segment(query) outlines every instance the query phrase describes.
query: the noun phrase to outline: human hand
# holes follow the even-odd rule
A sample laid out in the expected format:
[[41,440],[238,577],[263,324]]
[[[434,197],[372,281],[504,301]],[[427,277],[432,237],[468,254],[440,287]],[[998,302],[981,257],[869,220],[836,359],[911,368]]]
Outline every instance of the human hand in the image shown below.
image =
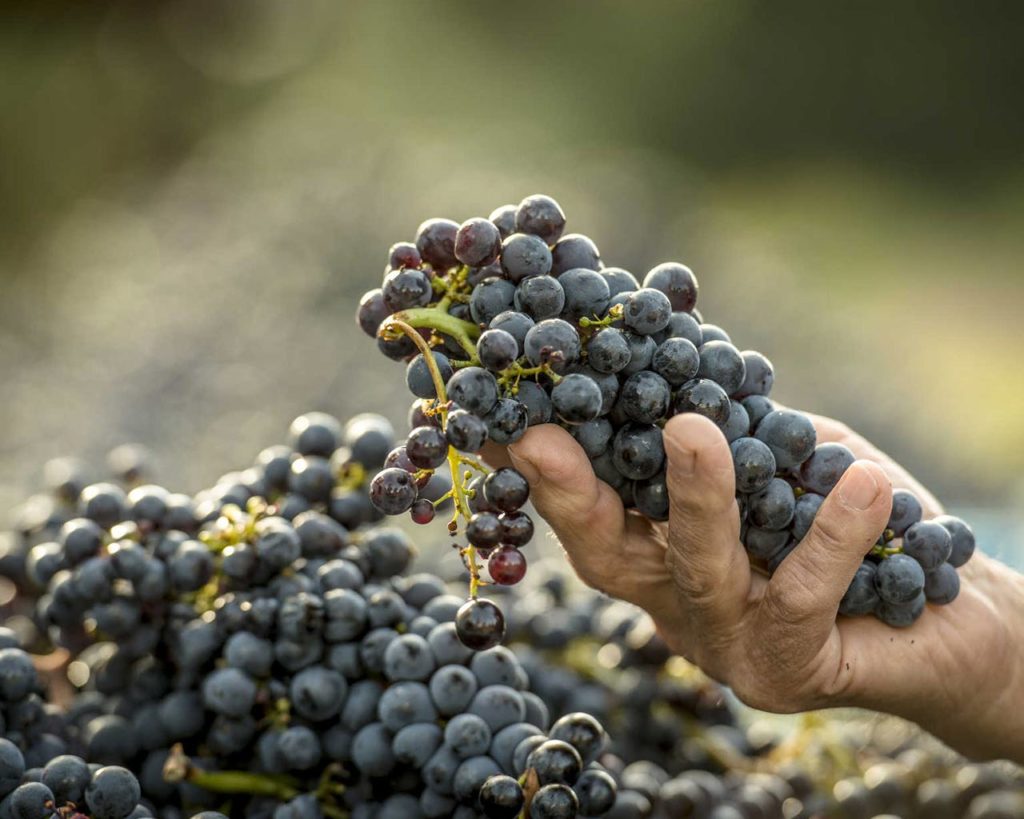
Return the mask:
[[820,509],[811,531],[769,579],[752,569],[740,541],[732,458],[724,436],[711,421],[690,413],[670,419],[664,430],[671,518],[667,524],[653,523],[635,512],[625,510],[617,492],[596,477],[583,450],[564,429],[551,425],[536,427],[507,451],[512,464],[529,479],[534,505],[556,532],[575,570],[588,585],[648,610],[670,647],[731,688],[742,701],[762,710],[789,712],[836,706],[868,707],[912,719],[969,756],[1024,758],[1024,578],[978,553],[962,570],[961,594],[950,606],[932,606],[912,627],[898,631],[871,617],[837,618],[838,605],[860,563],[888,523],[893,486],[909,489],[920,498],[927,518],[943,512],[936,499],[897,464],[843,424],[813,415],[819,442],[843,442],[858,458]]

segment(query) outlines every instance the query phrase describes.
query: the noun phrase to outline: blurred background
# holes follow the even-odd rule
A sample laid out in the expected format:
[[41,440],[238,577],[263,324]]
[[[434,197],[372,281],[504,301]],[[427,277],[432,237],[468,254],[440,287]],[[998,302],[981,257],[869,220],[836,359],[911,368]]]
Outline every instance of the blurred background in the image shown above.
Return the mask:
[[39,481],[42,461],[60,453],[98,460],[115,443],[138,440],[157,452],[166,484],[194,491],[283,437],[291,417],[313,407],[344,415],[374,408],[401,422],[408,404],[400,368],[379,356],[351,318],[360,294],[379,283],[388,247],[431,215],[461,220],[538,191],[559,199],[573,229],[594,236],[606,261],[642,274],[656,262],[678,258],[698,272],[706,320],[723,325],[741,347],[763,350],[776,363],[779,400],[846,420],[905,463],[949,505],[971,515],[987,549],[1010,559],[1024,538],[1024,371],[1024,108],[1021,104],[1023,5],[1007,2],[958,3],[676,2],[387,2],[182,0],[175,2],[12,3],[0,36],[0,431],[0,518]]

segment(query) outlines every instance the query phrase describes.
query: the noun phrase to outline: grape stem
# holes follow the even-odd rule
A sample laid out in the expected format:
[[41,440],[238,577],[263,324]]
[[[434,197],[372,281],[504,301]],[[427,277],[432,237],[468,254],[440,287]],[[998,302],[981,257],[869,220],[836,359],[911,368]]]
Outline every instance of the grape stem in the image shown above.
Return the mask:
[[[442,305],[444,301],[432,307],[413,308],[395,313],[382,324],[382,332],[386,333],[389,327],[428,328],[454,338],[468,355],[471,362],[478,363],[475,341],[480,335],[480,330],[477,325],[450,315]],[[433,356],[428,352],[424,352],[425,358],[432,360]],[[419,333],[415,333],[416,338],[422,339]],[[407,328],[402,331],[409,335]],[[424,345],[417,345],[422,350]]]
[[[421,310],[426,313],[432,313],[431,307],[406,311],[392,316],[382,324],[381,332],[401,332],[410,338],[423,355],[423,360],[430,373],[437,397],[437,403],[442,429],[447,428],[448,400],[444,382],[431,349],[412,323],[404,320],[409,314]],[[449,444],[447,458],[452,484],[452,497],[454,501],[455,511],[448,527],[451,534],[457,533],[459,516],[468,521],[472,515],[459,474],[463,456]],[[476,550],[471,543],[463,550],[470,573],[470,598],[477,598],[480,586],[480,567],[477,562]],[[440,312],[446,319],[477,329],[472,325]],[[467,338],[466,343],[472,347],[472,354],[475,358],[475,345]]]

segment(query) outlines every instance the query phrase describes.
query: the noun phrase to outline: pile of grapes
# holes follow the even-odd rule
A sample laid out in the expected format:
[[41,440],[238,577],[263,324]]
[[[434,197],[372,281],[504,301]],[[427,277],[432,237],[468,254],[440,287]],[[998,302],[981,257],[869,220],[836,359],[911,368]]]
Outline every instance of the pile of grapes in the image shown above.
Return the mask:
[[[131,447],[114,450],[111,480],[88,484],[83,466],[66,458],[46,465],[47,489],[21,507],[14,532],[0,542],[0,811],[1,819],[221,819],[228,817],[275,819],[570,819],[574,817],[752,819],[851,816],[1010,816],[1024,804],[1024,783],[1014,770],[967,765],[921,750],[910,735],[884,753],[864,737],[810,727],[791,737],[741,725],[720,688],[668,653],[641,611],[574,588],[560,572],[541,563],[525,584],[494,589],[509,614],[506,644],[475,652],[463,644],[457,623],[466,603],[449,589],[466,581],[462,563],[449,578],[409,571],[416,549],[403,530],[384,527],[370,498],[369,477],[382,467],[397,443],[390,425],[378,416],[360,415],[343,425],[329,415],[309,412],[292,423],[288,443],[263,450],[250,467],[226,474],[196,495],[174,494],[153,483],[145,451]],[[451,488],[435,475],[417,493],[442,507]]]
[[[420,490],[447,460],[456,508],[450,531],[466,539],[461,550],[471,573],[470,601],[464,611],[467,645],[484,646],[501,640],[501,616],[489,601],[476,598],[481,579],[476,554],[489,555],[488,568],[495,584],[515,583],[525,574],[525,561],[517,551],[533,529],[518,509],[528,494],[527,482],[507,468],[486,478],[486,468],[468,456],[491,442],[502,446],[519,440],[531,425],[553,422],[569,430],[589,457],[597,476],[618,491],[625,505],[656,521],[667,521],[668,509],[662,427],[671,416],[695,412],[717,423],[732,446],[743,543],[756,567],[771,574],[808,532],[821,505],[855,458],[842,443],[817,443],[815,427],[805,414],[777,407],[769,397],[774,381],[773,366],[761,352],[739,351],[723,328],[705,322],[697,307],[698,283],[691,269],[677,262],[658,264],[639,281],[626,269],[604,266],[595,242],[581,234],[564,234],[565,216],[553,198],[536,195],[460,224],[436,217],[421,224],[414,242],[393,245],[381,287],[363,295],[356,320],[389,359],[408,362],[406,381],[417,400],[412,410],[413,430],[372,484],[371,497],[378,509],[391,516],[411,510],[413,520],[424,522],[433,518],[433,504]],[[896,490],[888,528],[857,571],[839,610],[845,616],[873,614],[892,627],[908,627],[924,612],[926,603],[949,604],[960,592],[958,569],[971,557],[976,544],[969,525],[949,515],[925,522],[919,500],[911,492]],[[502,485],[502,497],[489,492],[488,481]],[[513,500],[503,490],[514,487]]]

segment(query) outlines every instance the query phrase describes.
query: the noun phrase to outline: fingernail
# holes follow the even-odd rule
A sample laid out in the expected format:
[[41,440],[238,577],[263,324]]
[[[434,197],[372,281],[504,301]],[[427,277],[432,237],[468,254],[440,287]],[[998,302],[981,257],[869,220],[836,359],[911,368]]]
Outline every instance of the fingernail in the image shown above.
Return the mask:
[[509,446],[506,450],[515,469],[523,475],[531,486],[536,485],[540,480],[540,474],[534,464],[516,452],[514,446]]
[[844,503],[851,508],[862,511],[870,507],[879,494],[879,486],[871,470],[855,464],[847,473],[839,487],[839,494]]

